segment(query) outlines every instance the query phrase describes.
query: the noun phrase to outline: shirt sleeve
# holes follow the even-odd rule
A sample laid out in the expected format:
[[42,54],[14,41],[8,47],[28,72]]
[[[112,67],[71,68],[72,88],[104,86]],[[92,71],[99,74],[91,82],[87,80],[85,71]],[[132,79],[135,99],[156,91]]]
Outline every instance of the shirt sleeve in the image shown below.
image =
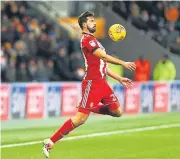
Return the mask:
[[83,46],[83,50],[86,50],[87,52],[92,53],[99,48],[99,46],[96,39],[94,38],[88,38],[84,41]]

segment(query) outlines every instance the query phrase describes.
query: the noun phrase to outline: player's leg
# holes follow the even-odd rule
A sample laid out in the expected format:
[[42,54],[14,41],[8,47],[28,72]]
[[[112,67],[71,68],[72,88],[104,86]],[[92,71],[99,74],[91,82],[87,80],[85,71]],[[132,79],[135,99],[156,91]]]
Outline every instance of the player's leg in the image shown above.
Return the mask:
[[50,148],[51,150],[54,144],[55,143],[60,140],[65,136],[71,132],[72,130],[85,123],[86,120],[88,119],[89,113],[76,112],[78,113],[72,118],[71,118],[64,123],[49,139],[44,140],[43,152],[48,159],[49,156],[49,154]]
[[77,114],[76,115],[65,122],[60,129],[53,134],[50,139],[53,143],[55,143],[68,134],[74,129],[83,124],[84,124],[84,123],[87,119],[89,115],[90,114],[85,114],[81,112],[77,112]]
[[103,87],[103,98],[101,102],[104,104],[100,105],[99,105],[92,108],[91,109],[92,112],[101,114],[105,115],[109,115],[115,117],[120,117],[123,113],[122,109],[121,108],[120,104],[116,96],[115,96],[113,91],[107,83],[105,80],[105,83]]
[[116,102],[112,102],[114,103],[110,102],[109,104],[105,101],[107,100],[103,100],[102,103],[104,104],[100,104],[90,109],[90,111],[95,113],[105,115],[109,115],[115,117],[120,117],[123,113],[123,112],[120,105],[118,101]]
[[86,81],[82,83],[82,96],[83,96],[79,105],[79,108],[77,114],[72,118],[71,118],[64,123],[50,138],[44,141],[44,144],[43,151],[46,157],[49,157],[49,152],[52,147],[53,147],[54,143],[55,143],[71,132],[71,131],[84,123],[87,119],[90,113],[91,112],[87,109],[85,108],[88,108],[92,102],[95,103],[93,100],[97,98],[93,98],[92,94],[93,90],[91,90],[92,82],[93,81]]
[[122,109],[119,102],[118,101],[112,104],[108,107],[110,112],[111,116],[116,117],[121,117],[123,113]]

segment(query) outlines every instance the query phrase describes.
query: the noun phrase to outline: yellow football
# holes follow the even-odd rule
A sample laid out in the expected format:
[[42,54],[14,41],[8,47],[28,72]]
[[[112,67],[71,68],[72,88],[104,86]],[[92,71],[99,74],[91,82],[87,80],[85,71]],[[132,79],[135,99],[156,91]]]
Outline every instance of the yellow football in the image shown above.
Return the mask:
[[109,37],[115,42],[117,42],[123,40],[126,36],[126,31],[125,27],[120,24],[115,24],[111,26],[108,31]]

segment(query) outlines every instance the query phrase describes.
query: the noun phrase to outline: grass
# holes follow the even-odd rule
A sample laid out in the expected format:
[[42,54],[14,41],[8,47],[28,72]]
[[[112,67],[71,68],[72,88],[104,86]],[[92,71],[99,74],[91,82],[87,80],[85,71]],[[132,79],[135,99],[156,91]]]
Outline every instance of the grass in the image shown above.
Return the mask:
[[[54,147],[54,148],[51,152],[51,159],[59,159],[63,158],[68,159],[151,159],[180,159],[180,127],[172,127],[174,128],[159,129],[148,131],[132,132],[113,135],[93,137],[94,138],[88,138],[58,142]],[[154,126],[165,124],[169,124],[180,123],[180,113],[167,113],[163,114],[157,114],[130,116],[125,116],[121,118],[114,118],[102,116],[91,116],[87,123],[79,128],[72,132],[69,136],[76,136],[101,132],[108,132],[112,131]],[[10,127],[2,130],[2,140],[2,145],[26,142],[31,141],[42,140],[49,137],[66,119],[57,118],[47,121],[39,121],[40,126],[33,127],[32,123],[30,128],[27,128],[27,125],[20,127],[17,129],[10,129]],[[44,157],[41,152],[41,148],[42,144],[36,144],[27,146],[6,148],[1,149],[2,159],[43,159]],[[50,123],[46,125],[47,122],[52,122],[53,120],[52,127]],[[18,121],[15,123],[20,123],[23,121]],[[28,122],[34,122],[32,121],[26,121]]]

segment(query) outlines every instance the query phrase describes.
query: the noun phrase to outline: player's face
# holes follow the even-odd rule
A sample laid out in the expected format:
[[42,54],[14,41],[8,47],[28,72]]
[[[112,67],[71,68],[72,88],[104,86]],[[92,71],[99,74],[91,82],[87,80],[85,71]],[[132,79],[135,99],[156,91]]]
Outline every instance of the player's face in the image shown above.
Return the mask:
[[86,22],[87,26],[87,30],[88,29],[90,33],[95,33],[96,31],[96,22],[94,18],[95,17],[87,17],[87,24]]

